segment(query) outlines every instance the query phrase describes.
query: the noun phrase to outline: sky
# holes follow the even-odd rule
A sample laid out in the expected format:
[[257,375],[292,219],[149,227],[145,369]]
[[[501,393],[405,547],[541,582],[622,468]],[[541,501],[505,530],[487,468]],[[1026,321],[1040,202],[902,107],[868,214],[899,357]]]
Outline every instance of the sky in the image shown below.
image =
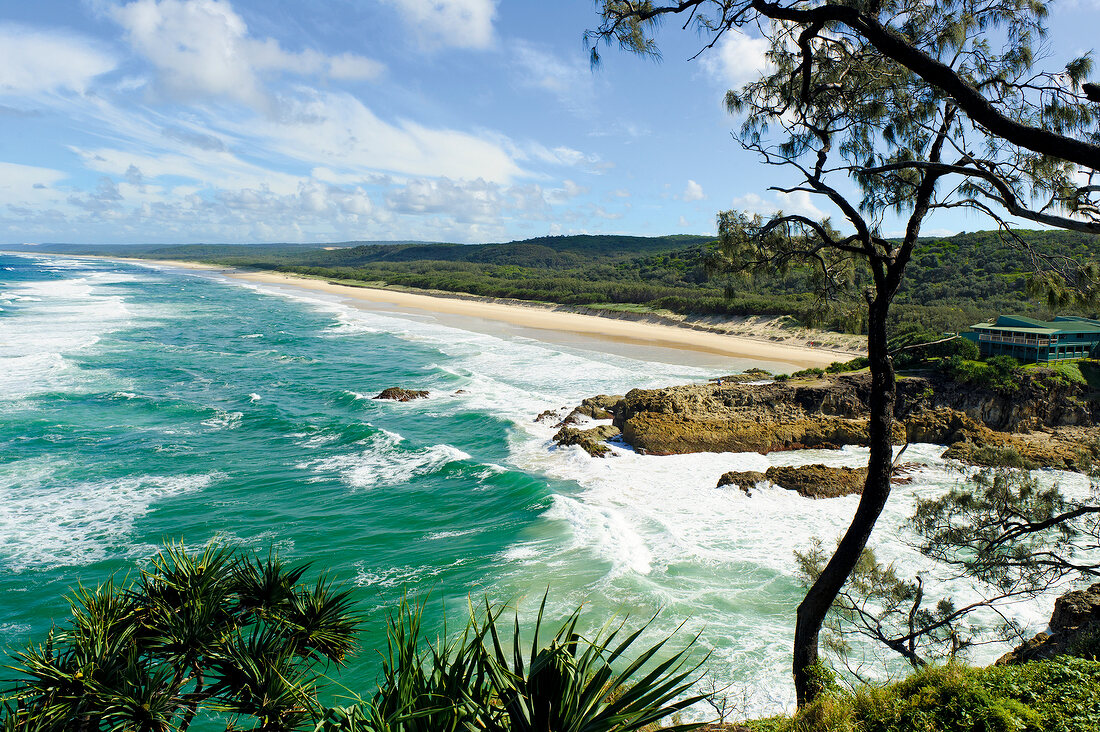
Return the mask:
[[[598,21],[590,0],[0,0],[0,243],[336,242],[354,240],[502,241],[571,233],[713,234],[717,211],[733,208],[766,214],[780,208],[817,217],[829,213],[807,195],[769,193],[768,186],[792,181],[741,149],[732,135],[738,125],[721,104],[725,90],[751,78],[763,66],[763,40],[735,32],[693,61],[705,41],[670,22],[659,36],[663,57],[659,63],[607,48],[600,69],[591,70],[581,36]],[[1078,53],[1099,45],[1100,0],[1056,2],[1050,23],[1053,52]],[[929,222],[930,234],[983,228],[982,222],[958,213]]]

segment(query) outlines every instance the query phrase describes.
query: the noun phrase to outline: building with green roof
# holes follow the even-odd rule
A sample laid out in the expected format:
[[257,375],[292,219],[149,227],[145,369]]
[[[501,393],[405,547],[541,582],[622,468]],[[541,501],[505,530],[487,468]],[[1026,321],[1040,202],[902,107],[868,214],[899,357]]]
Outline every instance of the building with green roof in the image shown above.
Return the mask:
[[1100,354],[1100,321],[1076,316],[1057,316],[1050,322],[1025,317],[1000,315],[992,322],[975,324],[971,329],[977,333],[977,342],[982,356],[1009,355],[1023,362],[1046,363],[1087,358]]

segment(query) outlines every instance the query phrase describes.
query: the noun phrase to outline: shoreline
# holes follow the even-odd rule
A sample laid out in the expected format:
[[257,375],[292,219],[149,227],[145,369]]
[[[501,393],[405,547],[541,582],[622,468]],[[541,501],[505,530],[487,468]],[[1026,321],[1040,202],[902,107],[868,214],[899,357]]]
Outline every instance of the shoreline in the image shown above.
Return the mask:
[[[579,310],[567,305],[552,305],[463,294],[342,284],[324,278],[262,270],[245,270],[197,262],[88,255],[80,255],[109,260],[209,272],[237,281],[288,287],[337,297],[359,307],[435,318],[446,325],[498,335],[524,335],[538,340],[590,349],[600,346],[584,341],[596,341],[620,346],[612,352],[633,355],[630,351],[641,349],[666,350],[699,356],[762,362],[778,367],[790,366],[796,369],[825,366],[863,354],[858,350],[835,346],[810,346],[816,339],[838,335],[804,329],[799,336],[781,335],[775,319],[670,318],[662,315],[609,310],[607,314]],[[471,327],[470,319],[485,321],[488,328]],[[675,354],[653,360],[674,361]],[[742,332],[728,332],[740,326]],[[793,343],[783,342],[792,337]]]

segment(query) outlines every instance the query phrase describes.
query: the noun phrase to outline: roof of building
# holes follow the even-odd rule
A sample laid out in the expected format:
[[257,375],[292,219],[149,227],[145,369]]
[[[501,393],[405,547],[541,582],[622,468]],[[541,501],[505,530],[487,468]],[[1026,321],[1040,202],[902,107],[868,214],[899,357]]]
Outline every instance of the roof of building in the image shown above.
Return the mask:
[[993,322],[980,323],[972,326],[974,330],[995,329],[1030,334],[1043,335],[1088,333],[1100,335],[1100,321],[1078,316],[1058,316],[1052,321],[1046,321],[1020,316],[1011,316],[1001,315]]

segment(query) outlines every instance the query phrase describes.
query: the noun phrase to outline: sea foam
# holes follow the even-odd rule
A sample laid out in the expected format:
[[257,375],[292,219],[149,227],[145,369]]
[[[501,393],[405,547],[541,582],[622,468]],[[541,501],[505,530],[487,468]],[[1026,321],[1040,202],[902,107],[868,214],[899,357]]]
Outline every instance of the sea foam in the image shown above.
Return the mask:
[[435,445],[412,450],[403,446],[404,438],[394,433],[383,431],[377,435],[360,443],[361,448],[352,453],[345,453],[299,463],[296,468],[313,471],[316,481],[325,481],[335,474],[347,486],[357,489],[365,489],[404,484],[418,476],[434,473],[450,463],[470,459],[469,454],[448,445]]
[[193,475],[165,476],[154,475],[85,481],[70,481],[56,475],[64,466],[45,460],[31,459],[10,463],[0,468],[0,565],[15,573],[33,569],[86,564],[103,559],[111,550],[127,553],[134,524],[150,511],[155,503],[166,498],[205,489],[222,476],[216,472]]

